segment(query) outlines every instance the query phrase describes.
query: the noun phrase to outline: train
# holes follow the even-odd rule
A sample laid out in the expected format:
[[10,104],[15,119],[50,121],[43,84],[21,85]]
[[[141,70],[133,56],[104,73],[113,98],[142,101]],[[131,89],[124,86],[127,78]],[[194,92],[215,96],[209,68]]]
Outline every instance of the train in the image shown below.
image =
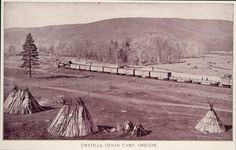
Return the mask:
[[123,67],[107,66],[95,65],[91,63],[87,64],[80,63],[76,63],[69,61],[65,63],[58,62],[58,68],[63,67],[67,69],[80,70],[88,71],[105,73],[121,75],[132,76],[138,77],[155,79],[172,81],[177,82],[191,83],[204,85],[217,86],[223,87],[232,88],[232,83],[233,85],[232,79],[222,79],[218,77],[210,76],[194,75],[190,74],[173,72],[169,71],[157,70],[146,70],[138,68],[127,67]]

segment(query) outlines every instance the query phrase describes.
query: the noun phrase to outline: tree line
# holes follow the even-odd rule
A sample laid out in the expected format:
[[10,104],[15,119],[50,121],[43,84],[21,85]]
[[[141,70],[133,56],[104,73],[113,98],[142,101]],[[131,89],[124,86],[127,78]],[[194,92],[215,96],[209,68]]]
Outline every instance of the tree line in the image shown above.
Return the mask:
[[[23,55],[28,54],[27,47],[31,45],[28,43],[34,44],[33,38],[31,34],[27,34],[25,42],[23,46],[24,51],[20,53],[22,54],[25,62],[23,66],[27,66],[28,68],[32,68],[31,64],[36,63],[32,66],[37,66],[38,52],[48,55],[62,56],[66,56],[75,57],[79,59],[83,59],[92,60],[98,62],[103,62],[117,64],[120,66],[133,65],[163,64],[164,63],[173,63],[178,62],[180,58],[193,57],[198,57],[202,50],[202,47],[190,41],[179,41],[173,38],[166,36],[160,36],[156,35],[146,36],[134,39],[122,39],[106,41],[91,41],[87,40],[79,41],[57,41],[50,44],[46,43],[40,43],[37,48],[35,45],[31,47],[31,52],[35,53],[33,57],[29,58]],[[7,51],[11,54],[15,54],[16,49],[14,45],[10,45]],[[34,59],[35,56],[35,62],[26,62],[29,60]]]
[[79,59],[87,59],[99,62],[104,62],[125,65],[125,64],[142,65],[158,63],[160,64],[165,63],[171,63],[178,62],[180,58],[193,57],[198,57],[202,50],[202,47],[196,43],[189,41],[179,41],[170,37],[164,38],[160,36],[149,36],[135,39],[122,39],[106,41],[91,41],[87,40],[74,42],[58,41],[50,45],[47,44],[39,46],[39,52],[45,52],[50,55],[62,56],[75,57]]

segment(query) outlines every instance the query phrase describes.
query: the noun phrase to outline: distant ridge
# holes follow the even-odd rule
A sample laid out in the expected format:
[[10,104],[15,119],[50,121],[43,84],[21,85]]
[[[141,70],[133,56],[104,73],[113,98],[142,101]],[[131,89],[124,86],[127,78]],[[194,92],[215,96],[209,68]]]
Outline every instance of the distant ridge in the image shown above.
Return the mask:
[[16,29],[31,28],[42,28],[56,26],[62,26],[77,25],[75,24],[80,25],[84,25],[93,23],[97,23],[110,20],[119,19],[172,19],[187,20],[198,20],[205,21],[203,20],[212,21],[220,21],[231,22],[232,24],[232,21],[221,19],[194,19],[178,18],[160,18],[144,17],[133,17],[119,18],[119,17],[117,18],[105,19],[94,21],[83,23],[78,23],[62,24],[58,24],[46,25],[34,27],[8,27],[3,29]]
[[[39,48],[43,47],[48,50],[50,46],[53,47],[55,52],[59,51],[56,47],[57,47],[59,43],[63,43],[72,47],[73,51],[77,50],[78,52],[82,49],[93,49],[97,48],[102,49],[109,47],[110,41],[123,41],[127,40],[132,43],[139,41],[138,43],[142,43],[142,47],[147,47],[147,49],[153,49],[153,42],[147,43],[143,41],[153,41],[157,36],[166,39],[172,39],[183,42],[193,44],[204,52],[217,51],[233,51],[233,21],[219,20],[195,19],[162,18],[116,18],[114,19],[103,20],[90,23],[61,25],[55,25],[32,28],[12,28],[4,29],[4,35],[5,53],[8,53],[10,45],[13,45],[18,53],[19,52],[24,41],[26,34],[30,32],[32,33]],[[187,52],[191,54],[191,50]],[[60,51],[63,51],[61,47]]]

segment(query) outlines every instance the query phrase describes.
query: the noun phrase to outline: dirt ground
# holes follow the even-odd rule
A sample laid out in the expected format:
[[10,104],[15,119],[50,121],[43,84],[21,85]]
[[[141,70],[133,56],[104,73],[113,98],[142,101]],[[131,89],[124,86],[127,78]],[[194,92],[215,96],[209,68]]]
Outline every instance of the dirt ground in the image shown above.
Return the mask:
[[[25,115],[14,115],[4,114],[4,139],[13,140],[41,140],[66,139],[115,140],[232,140],[232,89],[228,88],[216,87],[192,84],[133,77],[74,70],[60,69],[56,69],[55,58],[41,58],[41,68],[33,73],[33,78],[29,79],[25,73],[18,67],[21,63],[20,58],[16,57],[6,58],[4,62],[4,96],[6,98],[14,84],[24,86],[28,86],[31,92],[41,105],[47,107],[47,110],[37,113]],[[60,95],[67,95],[65,94],[77,95],[82,97],[92,117],[95,126],[107,126],[116,127],[117,124],[129,120],[136,124],[142,123],[145,129],[149,131],[149,135],[141,137],[134,137],[129,134],[109,133],[103,133],[99,132],[93,135],[82,137],[71,138],[57,137],[53,137],[47,133],[47,128],[53,120],[57,113],[61,105],[56,102]],[[228,130],[224,133],[205,135],[195,130],[194,127],[199,119],[201,119],[207,112],[209,108],[207,100],[214,100],[216,111],[219,117],[226,126]]]

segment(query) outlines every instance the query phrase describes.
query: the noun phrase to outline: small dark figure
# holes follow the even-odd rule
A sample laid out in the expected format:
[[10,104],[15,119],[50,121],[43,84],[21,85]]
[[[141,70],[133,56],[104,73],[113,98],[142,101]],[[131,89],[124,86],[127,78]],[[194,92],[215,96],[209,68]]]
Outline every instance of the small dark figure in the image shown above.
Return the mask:
[[60,68],[61,61],[59,61],[58,64],[58,68]]
[[135,136],[139,137],[143,136],[148,135],[148,132],[143,128],[142,124],[137,125],[139,126],[134,126],[134,128],[132,132],[132,135]]

